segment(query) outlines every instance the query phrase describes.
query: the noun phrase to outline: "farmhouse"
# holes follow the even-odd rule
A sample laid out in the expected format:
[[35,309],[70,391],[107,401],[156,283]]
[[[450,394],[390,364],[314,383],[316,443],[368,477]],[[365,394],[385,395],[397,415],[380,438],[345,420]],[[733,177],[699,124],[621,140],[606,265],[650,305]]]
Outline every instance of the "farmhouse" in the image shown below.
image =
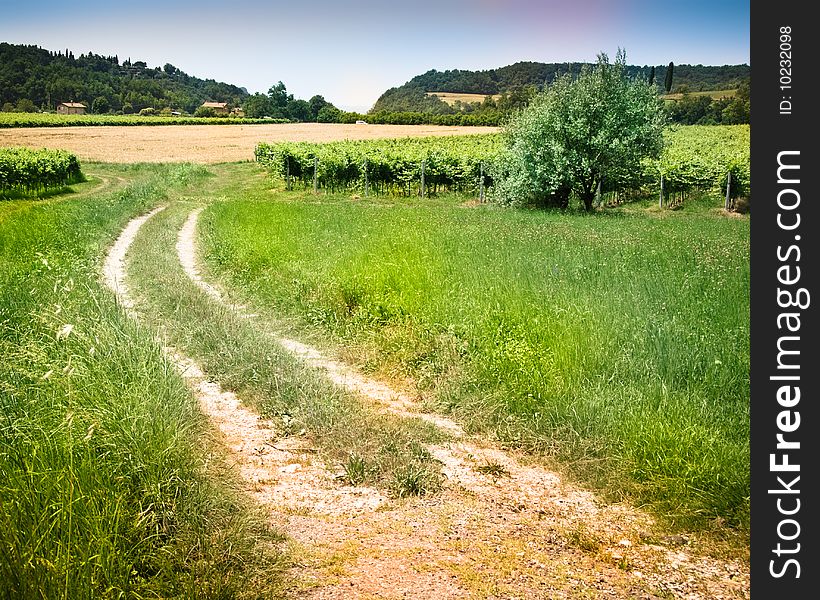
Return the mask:
[[69,102],[64,102],[57,105],[57,114],[85,114],[87,106],[81,103]]
[[201,106],[201,108],[207,108],[212,110],[216,115],[223,114],[228,114],[227,103],[223,102],[204,102]]

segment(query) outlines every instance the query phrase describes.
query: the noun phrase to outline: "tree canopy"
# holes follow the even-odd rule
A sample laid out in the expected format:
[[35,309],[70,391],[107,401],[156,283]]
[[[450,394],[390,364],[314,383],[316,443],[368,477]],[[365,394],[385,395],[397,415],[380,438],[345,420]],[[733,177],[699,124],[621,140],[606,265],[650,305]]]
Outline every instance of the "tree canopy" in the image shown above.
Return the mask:
[[649,85],[647,79],[628,76],[625,51],[619,50],[615,61],[611,63],[606,54],[600,54],[596,66],[583,66],[576,79],[570,74],[559,76],[547,90],[535,96],[532,102],[511,119],[505,128],[506,150],[494,168],[495,192],[501,202],[509,204],[526,204],[566,206],[572,193],[578,197],[586,210],[591,210],[597,187],[604,177],[609,183],[618,182],[626,185],[639,171],[642,158],[658,156],[662,148],[666,116],[655,87]]
[[[433,69],[414,77],[402,86],[390,88],[381,95],[370,112],[423,112],[435,114],[482,113],[493,111],[504,113],[517,108],[520,104],[519,98],[529,88],[540,91],[552,84],[559,76],[570,74],[577,78],[582,68],[594,66],[587,63],[545,63],[524,61],[499,68],[477,71],[455,69],[443,71]],[[693,92],[736,89],[750,78],[750,65],[727,65],[719,66],[687,65],[675,65],[671,92],[677,92],[687,89]],[[642,78],[661,90],[670,74],[668,65],[646,66],[626,65],[627,74],[631,77]],[[482,103],[464,103],[458,106],[450,105],[430,94],[436,92],[467,93],[484,95],[488,98]]]
[[133,112],[148,108],[161,109],[167,107],[192,112],[205,101],[216,101],[239,105],[248,95],[247,91],[234,85],[190,76],[167,62],[164,67],[149,68],[145,62],[126,60],[120,63],[118,56],[102,56],[91,53],[76,56],[69,50],[54,52],[31,45],[15,45],[2,42],[0,46],[0,104],[10,103],[16,105],[22,100],[29,100],[34,109],[53,110],[61,102],[82,102],[93,109],[93,103],[102,97],[107,103],[98,100],[97,108],[114,111]]

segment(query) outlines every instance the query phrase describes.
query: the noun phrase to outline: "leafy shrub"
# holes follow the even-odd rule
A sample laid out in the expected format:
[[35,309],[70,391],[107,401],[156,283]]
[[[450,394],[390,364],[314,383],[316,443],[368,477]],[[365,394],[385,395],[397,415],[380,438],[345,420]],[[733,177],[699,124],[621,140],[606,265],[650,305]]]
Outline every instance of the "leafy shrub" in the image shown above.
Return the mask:
[[6,148],[0,150],[0,194],[12,191],[35,192],[63,186],[82,179],[82,175],[79,162],[76,156],[64,150],[33,150],[25,148]]
[[506,150],[496,164],[495,177],[496,181],[495,194],[500,202],[513,205],[550,203],[555,200],[562,205],[572,192],[580,198],[586,210],[591,210],[597,187],[604,178],[623,187],[636,186],[635,174],[640,173],[642,158],[659,156],[663,145],[664,109],[656,91],[642,79],[628,78],[625,53],[620,50],[613,64],[604,53],[599,56],[595,67],[584,66],[576,79],[569,74],[558,77],[548,89],[534,98],[530,105],[513,117],[505,127]]

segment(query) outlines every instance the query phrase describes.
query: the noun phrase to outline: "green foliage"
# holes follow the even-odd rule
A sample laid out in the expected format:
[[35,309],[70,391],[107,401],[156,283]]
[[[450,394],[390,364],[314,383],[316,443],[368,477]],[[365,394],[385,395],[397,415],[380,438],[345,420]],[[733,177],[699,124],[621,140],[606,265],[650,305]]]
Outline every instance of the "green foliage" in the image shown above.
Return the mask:
[[647,182],[656,184],[661,173],[664,178],[664,189],[668,192],[699,191],[710,191],[718,195],[725,193],[727,173],[732,172],[731,196],[735,197],[748,196],[750,192],[750,129],[748,125],[719,126],[691,126],[670,129],[666,134],[666,145],[659,159],[646,159],[643,164],[644,177]]
[[251,96],[243,103],[242,108],[246,117],[251,118],[260,118],[272,115],[273,112],[269,98],[265,94],[257,93]]
[[[364,192],[364,167],[367,162],[369,193],[413,195],[419,192],[421,161],[425,160],[425,181],[428,193],[456,191],[475,195],[478,189],[481,163],[485,165],[485,188],[496,187],[496,196],[513,193],[517,180],[503,170],[511,163],[500,134],[314,143],[303,142],[259,143],[255,151],[256,159],[279,177],[289,176],[305,188],[313,187],[313,156],[319,157],[318,184],[321,189],[331,191],[353,190]],[[711,127],[701,126],[675,127],[664,132],[664,150],[657,159],[646,158],[630,170],[614,170],[612,177],[604,177],[603,191],[629,192],[633,196],[657,194],[660,173],[664,173],[665,189],[669,192],[709,192],[722,196],[725,190],[727,172],[733,172],[732,194],[735,198],[750,194],[750,170],[749,125]],[[573,191],[569,188],[558,188],[554,194],[534,199],[535,204],[566,206]],[[551,157],[536,154],[533,163],[537,166],[548,163]],[[517,198],[526,198],[527,190],[523,188]],[[499,185],[498,176],[509,178]],[[547,171],[541,174],[546,178],[553,176]],[[538,150],[539,144],[533,142],[532,147]]]
[[596,188],[603,178],[619,187],[630,187],[636,185],[642,158],[659,156],[663,141],[662,135],[665,118],[661,103],[654,89],[643,80],[628,77],[624,53],[619,51],[615,63],[610,63],[605,53],[599,56],[598,64],[592,68],[584,66],[576,79],[568,75],[558,77],[550,88],[509,121],[505,129],[506,150],[496,162],[493,171],[496,182],[495,195],[501,203],[515,205],[558,203],[565,206],[570,192],[576,193],[587,210],[591,210]]
[[428,95],[422,86],[406,85],[399,88],[392,88],[386,91],[376,102],[370,112],[419,112],[435,114],[450,114],[457,112],[440,98]]
[[214,118],[217,116],[214,109],[210,107],[201,106],[196,109],[194,113],[194,117],[201,118]]
[[[422,161],[425,165],[425,184],[427,193],[442,191],[474,191],[478,188],[482,161],[488,163],[500,150],[500,137],[492,135],[478,135],[333,142],[327,143],[285,142],[270,144],[260,143],[255,150],[256,159],[282,178],[289,177],[306,187],[312,186],[314,157],[318,158],[317,180],[320,188],[335,191],[351,189],[365,190],[365,173],[370,193],[389,193],[412,195],[419,192]],[[492,181],[487,174],[484,185],[491,185]]]
[[711,125],[722,124],[729,125],[750,123],[750,96],[749,92],[750,80],[746,79],[738,87],[735,94],[718,98],[709,95],[691,94],[688,90],[684,90],[682,97],[678,100],[670,100],[666,103],[671,122],[686,125]]
[[108,113],[110,109],[110,104],[107,98],[103,96],[98,96],[92,103],[92,112],[96,114],[101,114]]
[[[432,70],[413,78],[404,85],[387,90],[376,102],[370,113],[423,112],[434,114],[451,114],[461,112],[507,111],[521,105],[531,87],[536,91],[542,90],[563,74],[578,75],[584,63],[554,63],[520,62],[508,66],[483,71],[453,70],[442,71]],[[704,66],[700,65],[677,65],[675,69],[675,78],[679,85],[687,85],[692,91],[733,89],[750,76],[749,65]],[[436,98],[428,96],[429,92],[448,92],[481,94],[487,96],[502,94],[500,101],[493,100],[480,106],[464,105],[454,108]],[[668,66],[627,66],[627,75],[649,81],[649,85],[655,84],[655,80],[663,81],[668,71]]]
[[76,156],[64,150],[33,150],[26,148],[1,148],[0,153],[0,196],[12,192],[33,193],[61,187],[82,180],[82,175],[79,162]]
[[671,91],[673,80],[674,67],[674,63],[670,62],[668,66],[665,74],[664,87],[667,93]]
[[313,116],[310,105],[307,100],[298,99],[290,101],[287,107],[287,116],[291,119],[296,121],[305,122],[313,120]]
[[108,101],[108,110],[121,110],[126,114],[150,107],[159,109],[171,107],[191,113],[205,100],[223,101],[238,105],[248,93],[236,86],[190,76],[172,65],[166,65],[166,69],[151,69],[142,61],[121,61],[115,56],[102,56],[91,53],[76,57],[70,52],[53,52],[31,45],[15,45],[2,42],[0,46],[0,103],[9,102],[16,103],[23,98],[29,98],[35,105],[52,111],[58,103],[68,101],[83,102],[93,107],[92,100],[102,97]]
[[342,111],[331,105],[325,105],[317,112],[317,121],[323,123],[332,123],[341,122],[340,118]]
[[268,96],[271,102],[273,108],[283,114],[285,113],[288,105],[294,98],[292,94],[288,94],[285,85],[282,81],[279,81],[269,89]]
[[439,114],[420,112],[372,112],[367,114],[348,112],[339,113],[336,122],[343,123],[354,123],[360,119],[372,124],[413,125],[427,124],[451,126],[498,126],[502,121],[504,115],[495,108],[476,112],[466,113]]
[[277,540],[267,528],[251,520],[229,484],[213,484],[205,465],[215,465],[213,453],[203,443],[207,427],[190,392],[170,366],[149,331],[134,325],[100,283],[100,257],[129,218],[146,210],[163,198],[169,182],[199,167],[173,166],[107,170],[111,178],[124,176],[138,180],[111,193],[79,195],[48,203],[10,202],[0,218],[0,490],[0,598],[197,598],[208,599],[243,598],[251,586],[259,596],[271,597],[281,566],[272,547]]
[[310,106],[310,120],[317,121],[320,113],[324,108],[330,107],[335,108],[332,104],[325,100],[325,98],[321,95],[315,95],[310,98],[308,102]]
[[294,98],[292,94],[288,94],[284,83],[280,82],[270,88],[268,95],[257,93],[249,97],[243,104],[243,109],[246,117],[260,118],[265,117],[271,117],[302,122],[317,121],[321,112],[324,122],[337,122],[340,111],[320,95],[315,95],[308,101]]
[[365,459],[357,453],[353,452],[348,455],[343,465],[344,474],[344,478],[347,483],[354,486],[362,484],[368,478],[368,471]]
[[27,98],[22,98],[18,100],[16,108],[17,112],[26,113],[33,113],[37,110],[35,105],[32,101]]

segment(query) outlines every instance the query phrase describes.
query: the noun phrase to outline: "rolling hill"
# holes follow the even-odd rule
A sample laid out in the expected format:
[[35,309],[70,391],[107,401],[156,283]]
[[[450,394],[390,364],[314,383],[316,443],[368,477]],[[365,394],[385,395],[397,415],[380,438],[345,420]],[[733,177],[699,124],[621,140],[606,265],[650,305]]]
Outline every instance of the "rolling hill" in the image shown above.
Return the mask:
[[117,56],[102,56],[91,53],[77,57],[69,50],[53,52],[34,45],[17,45],[1,42],[0,47],[0,105],[10,104],[17,105],[22,101],[31,108],[53,110],[58,103],[72,101],[85,103],[90,109],[95,102],[106,108],[100,112],[116,111],[135,112],[148,107],[159,109],[167,107],[192,112],[205,101],[227,102],[236,106],[249,96],[247,90],[230,84],[194,77],[167,63],[162,67],[150,68],[145,62],[126,59],[121,62]]
[[[522,103],[516,96],[525,95],[528,89],[541,89],[563,73],[578,74],[583,63],[558,63],[518,62],[501,68],[477,71],[459,70],[438,71],[434,69],[413,78],[401,86],[389,89],[381,95],[374,105],[372,112],[418,111],[445,114],[459,110],[459,106],[452,99],[458,95],[471,94],[461,99],[465,104],[489,96],[506,96],[513,104]],[[750,65],[706,66],[705,65],[675,65],[674,71],[673,92],[688,90],[694,92],[735,89],[745,80],[750,79]],[[628,66],[628,72],[634,76],[649,77],[652,66]],[[655,81],[661,84],[665,78],[667,65],[655,66]],[[447,94],[441,98],[436,93]]]

